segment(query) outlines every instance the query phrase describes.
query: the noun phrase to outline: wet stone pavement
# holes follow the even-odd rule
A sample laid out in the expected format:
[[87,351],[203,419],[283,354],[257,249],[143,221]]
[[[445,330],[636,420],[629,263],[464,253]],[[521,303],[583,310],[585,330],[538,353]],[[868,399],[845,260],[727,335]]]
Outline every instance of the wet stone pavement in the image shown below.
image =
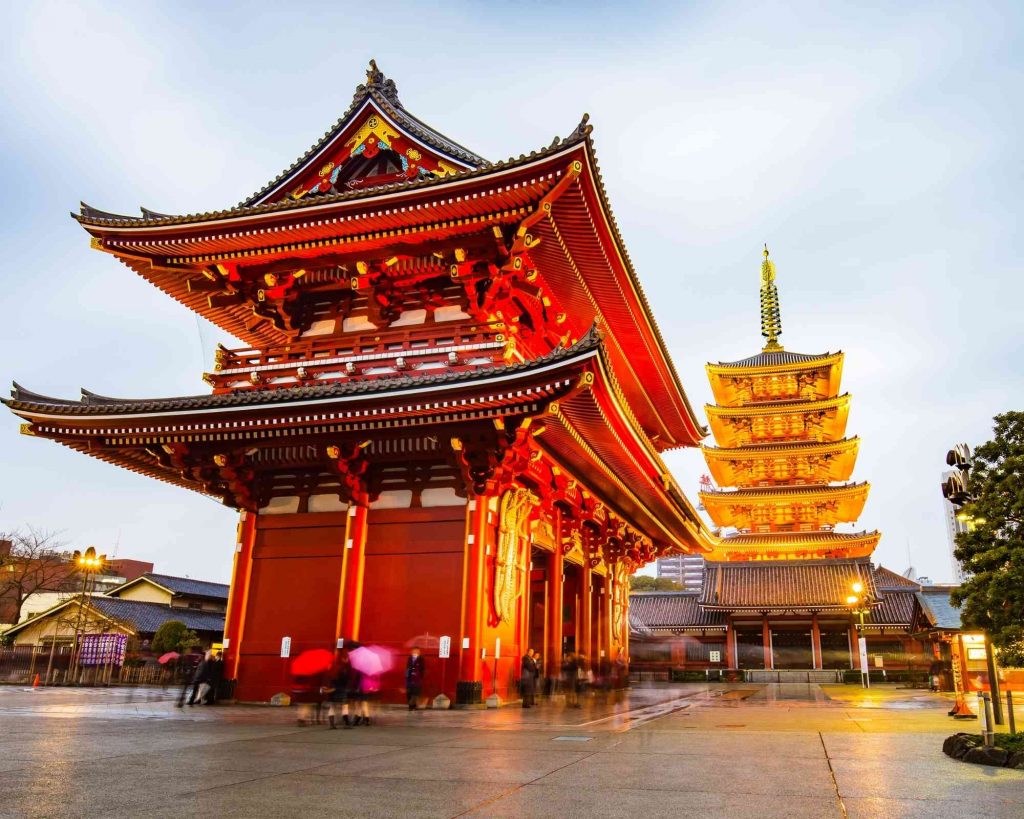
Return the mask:
[[296,727],[296,709],[249,706],[173,708],[174,693],[153,689],[30,689],[0,686],[0,816],[5,817],[415,817],[497,816],[582,817],[892,817],[1024,817],[1024,772],[957,763],[941,754],[941,739],[964,726],[944,716],[950,700],[938,695],[883,686],[867,692],[851,685],[687,685],[638,687],[614,701],[588,697],[582,709],[565,709],[557,699],[530,710],[512,707],[488,711],[414,712],[379,708],[373,726],[331,731],[322,726]]

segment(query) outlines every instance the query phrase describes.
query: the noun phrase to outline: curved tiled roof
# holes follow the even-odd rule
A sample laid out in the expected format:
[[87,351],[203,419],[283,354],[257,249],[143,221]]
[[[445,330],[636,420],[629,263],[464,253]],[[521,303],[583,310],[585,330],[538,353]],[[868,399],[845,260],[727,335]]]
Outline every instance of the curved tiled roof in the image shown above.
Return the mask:
[[802,440],[764,443],[758,442],[738,447],[718,447],[703,444],[701,448],[708,456],[724,458],[746,458],[777,453],[798,455],[808,451],[819,452],[828,452],[847,449],[859,446],[860,437],[855,436],[834,441]]
[[921,585],[915,581],[882,566],[877,566],[874,571],[876,585],[881,589],[886,590],[903,590],[918,591],[921,589]]
[[722,544],[728,546],[736,546],[757,545],[769,543],[774,539],[787,544],[802,545],[811,545],[827,543],[860,540],[878,535],[878,531],[863,531],[854,533],[838,532],[823,530],[802,532],[782,532],[744,533],[731,535],[722,539]]
[[780,350],[778,351],[763,351],[753,356],[736,361],[728,362],[719,362],[711,366],[731,368],[747,368],[785,366],[795,364],[801,364],[826,359],[836,355],[836,353],[808,354]]
[[225,584],[154,573],[147,573],[141,576],[148,579],[177,594],[227,600],[229,589],[229,585]]
[[181,607],[172,607],[157,603],[99,596],[90,598],[89,604],[108,616],[130,625],[138,632],[155,632],[163,623],[174,620],[184,623],[186,627],[198,631],[211,631],[221,633],[224,627],[225,617],[223,613],[207,612]]
[[[197,631],[222,634],[225,623],[225,614],[181,607],[173,607],[160,603],[125,599],[102,595],[88,597],[87,607],[94,609],[103,615],[138,632],[153,633],[164,623],[172,620],[182,622],[188,628]],[[6,633],[10,636],[35,623],[77,602],[79,598],[75,597],[10,628]]]
[[102,415],[114,412],[121,414],[145,413],[203,409],[223,409],[241,406],[257,406],[315,400],[325,400],[355,395],[380,396],[397,391],[448,384],[470,383],[482,379],[525,372],[575,357],[597,348],[600,344],[599,333],[593,328],[570,348],[556,348],[548,354],[525,362],[493,367],[482,367],[473,371],[355,381],[267,390],[250,390],[232,393],[149,399],[109,399],[83,390],[83,399],[79,402],[45,396],[26,390],[15,382],[11,399],[0,399],[1,403],[16,411],[52,413],[62,415]]
[[724,613],[716,610],[704,610],[699,606],[699,594],[692,592],[639,592],[630,594],[630,614],[634,613],[649,630],[693,628],[724,628],[726,624],[726,617]]
[[865,560],[806,560],[706,563],[704,582],[700,598],[700,605],[714,608],[758,610],[777,609],[846,609],[846,600],[853,582],[862,582],[871,598],[878,598],[870,563]]
[[962,628],[961,614],[959,609],[953,605],[950,596],[951,588],[925,587],[915,595],[925,617],[933,628],[949,630],[958,630]]
[[911,591],[883,591],[879,596],[877,604],[872,607],[866,618],[865,626],[876,627],[892,626],[904,628],[910,628],[913,620],[915,599],[915,593]]
[[702,496],[724,499],[744,500],[759,498],[770,499],[783,496],[818,495],[835,495],[858,490],[868,486],[867,481],[857,483],[800,485],[786,485],[703,491],[698,494]]

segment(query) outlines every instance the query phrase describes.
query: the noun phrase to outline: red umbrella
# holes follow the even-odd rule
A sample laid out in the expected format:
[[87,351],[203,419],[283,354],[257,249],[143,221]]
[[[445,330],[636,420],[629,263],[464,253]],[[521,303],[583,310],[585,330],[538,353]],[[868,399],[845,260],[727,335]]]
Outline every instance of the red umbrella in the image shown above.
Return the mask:
[[313,649],[302,652],[292,660],[290,668],[293,676],[311,676],[326,671],[331,668],[334,662],[334,653],[324,649]]
[[161,655],[158,659],[158,664],[164,664],[176,660],[181,656],[178,652],[171,651]]

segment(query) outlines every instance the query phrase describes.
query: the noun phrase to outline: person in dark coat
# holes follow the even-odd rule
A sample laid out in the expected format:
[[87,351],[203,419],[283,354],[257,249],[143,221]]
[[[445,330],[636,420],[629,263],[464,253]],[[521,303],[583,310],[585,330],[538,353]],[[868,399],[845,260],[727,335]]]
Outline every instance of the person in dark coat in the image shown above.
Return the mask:
[[418,646],[413,646],[406,665],[405,678],[408,706],[409,710],[416,710],[418,706],[418,701],[421,694],[425,672],[425,661]]
[[533,656],[535,652],[530,647],[522,658],[521,665],[521,678],[520,683],[522,699],[522,707],[527,708],[532,707],[535,703],[535,691],[537,671],[537,667]]

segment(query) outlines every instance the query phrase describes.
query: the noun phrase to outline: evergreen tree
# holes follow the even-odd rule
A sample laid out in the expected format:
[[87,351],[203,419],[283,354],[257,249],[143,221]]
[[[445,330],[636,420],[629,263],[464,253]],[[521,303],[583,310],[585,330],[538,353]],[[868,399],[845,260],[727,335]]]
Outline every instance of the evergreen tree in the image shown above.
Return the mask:
[[994,439],[976,448],[969,482],[970,500],[961,511],[968,523],[968,531],[957,534],[955,554],[969,578],[952,594],[952,602],[960,607],[964,627],[984,630],[998,650],[999,663],[1004,666],[1024,666],[1024,412],[1008,412],[995,417]]

